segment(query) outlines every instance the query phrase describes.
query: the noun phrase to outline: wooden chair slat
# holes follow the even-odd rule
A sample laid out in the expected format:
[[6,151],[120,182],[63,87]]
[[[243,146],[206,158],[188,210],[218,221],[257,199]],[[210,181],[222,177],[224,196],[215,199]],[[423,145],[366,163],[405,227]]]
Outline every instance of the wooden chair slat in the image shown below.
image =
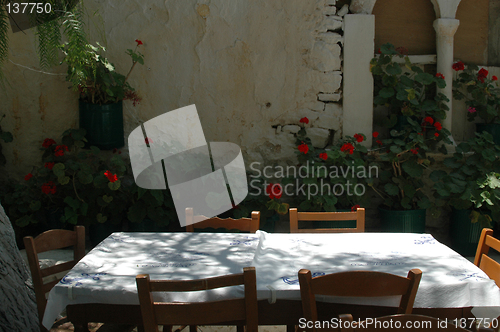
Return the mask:
[[260,212],[256,211],[252,212],[251,218],[246,218],[234,219],[232,218],[222,219],[218,217],[210,218],[203,216],[199,215],[197,216],[193,215],[193,208],[186,208],[186,232],[193,232],[197,229],[216,228],[223,228],[229,230],[237,230],[245,232],[254,233],[259,230],[260,224]]
[[56,274],[65,271],[69,270],[74,267],[74,266],[77,262],[73,260],[71,261],[70,261],[55,265],[41,270],[41,274],[43,278],[44,277]]
[[163,303],[155,302],[154,305],[155,316],[157,317],[157,324],[164,325],[208,325],[223,322],[244,322],[246,318],[245,309],[245,299],[232,299],[231,300],[195,303]]
[[54,229],[45,232],[39,235],[34,239],[37,249],[37,253],[40,253],[53,250],[64,248],[72,246],[76,244],[76,234],[74,231],[58,229]]
[[342,272],[329,275],[320,276],[313,279],[312,290],[314,294],[333,296],[371,297],[392,296],[405,294],[409,286],[410,280],[396,275],[386,273],[369,271],[352,271],[350,272]]
[[488,255],[490,247],[500,252],[500,241],[493,237],[493,229],[483,228],[478,245],[475,258],[474,263],[477,266],[487,274],[490,278],[494,280],[496,284],[500,287],[500,263],[497,262],[489,257]]
[[[167,325],[188,325],[192,327],[199,325],[224,323],[239,324],[246,324],[248,332],[257,332],[258,321],[257,306],[256,277],[254,267],[244,268],[243,274],[232,275],[189,281],[171,281],[155,280],[151,281],[149,275],[138,275],[136,279],[138,292],[145,332],[158,332],[158,324]],[[175,303],[153,302],[152,291],[176,290],[174,291],[184,290],[188,291],[204,289],[210,289],[230,286],[245,285],[245,297],[241,299],[234,299],[201,303]],[[165,283],[167,286],[160,285]]]
[[150,281],[150,291],[154,292],[163,291],[194,291],[207,290],[211,289],[231,286],[240,285],[244,283],[244,279],[243,274],[237,274],[235,275],[223,276],[204,279],[196,280],[154,280]]
[[[300,212],[295,208],[289,208],[290,224],[290,233],[345,233],[364,232],[365,228],[365,208],[359,208],[354,212]],[[348,220],[356,220],[356,228],[299,228],[299,221],[345,221]]]

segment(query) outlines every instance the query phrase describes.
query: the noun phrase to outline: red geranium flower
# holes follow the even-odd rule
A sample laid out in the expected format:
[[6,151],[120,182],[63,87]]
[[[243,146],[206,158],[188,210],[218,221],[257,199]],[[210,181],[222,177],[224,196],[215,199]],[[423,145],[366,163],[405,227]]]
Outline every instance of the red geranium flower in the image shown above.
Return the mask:
[[308,145],[302,142],[302,144],[298,146],[298,150],[303,153],[306,154],[308,153],[309,149]]
[[54,162],[46,162],[44,166],[44,167],[50,169],[48,170],[52,170],[55,164]]
[[439,133],[435,132],[437,133],[434,133],[434,135],[435,137],[439,137]]
[[355,134],[354,137],[358,143],[363,142],[364,138],[363,135],[357,134]]
[[143,42],[140,40],[136,39],[135,42],[137,42],[137,46],[142,45],[143,45]]
[[384,145],[383,144],[381,140],[377,140],[376,143],[380,145]]
[[497,81],[498,80],[497,76],[492,76],[492,81]]
[[320,159],[327,160],[328,156],[327,153],[320,153],[319,156]]
[[56,146],[54,155],[58,157],[64,155],[64,151],[69,151],[67,146],[65,145],[59,145],[57,146]]
[[417,148],[409,150],[414,154],[416,154],[414,155],[418,154],[418,152],[419,148]]
[[463,62],[461,61],[459,61],[457,62],[452,65],[452,68],[456,71],[464,70],[465,68],[465,66]]
[[48,194],[55,194],[56,192],[56,187],[52,180],[48,182],[43,184],[41,188],[43,193]]
[[24,177],[25,181],[26,181],[30,180],[33,176],[31,173],[29,173]]
[[56,144],[56,142],[52,139],[47,138],[43,141],[42,146],[42,147],[47,148],[54,144]]
[[280,184],[275,184],[271,183],[267,186],[266,190],[266,194],[272,199],[276,198],[279,199],[281,198],[282,194],[282,188]]
[[354,148],[354,146],[350,143],[346,143],[341,147],[341,151],[344,152],[348,152],[349,154],[353,154]]
[[118,179],[116,174],[112,174],[108,169],[104,174],[108,179],[112,183],[117,181]]
[[442,126],[440,122],[436,122],[434,125],[435,129],[439,131],[442,130]]
[[376,138],[379,136],[379,132],[373,132],[372,135],[375,139]]
[[353,212],[357,211],[358,208],[360,208],[360,205],[358,204],[355,205],[351,207],[351,212]]
[[481,68],[478,73],[478,80],[480,80],[482,84],[483,82],[484,84],[484,79],[487,77],[488,73],[487,69]]
[[436,77],[443,79],[445,79],[444,75],[440,73],[438,73],[437,72]]
[[428,116],[424,118],[424,123],[427,123],[431,125],[434,123],[434,119],[432,117]]
[[302,123],[308,124],[309,123],[309,119],[306,117],[302,117],[304,118],[301,118],[299,122]]

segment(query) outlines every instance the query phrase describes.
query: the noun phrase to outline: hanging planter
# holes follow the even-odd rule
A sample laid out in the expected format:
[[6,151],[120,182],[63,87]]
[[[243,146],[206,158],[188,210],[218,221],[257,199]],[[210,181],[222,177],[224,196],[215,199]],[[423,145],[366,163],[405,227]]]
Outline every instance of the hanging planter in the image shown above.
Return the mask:
[[87,147],[93,145],[105,150],[107,150],[124,147],[123,111],[123,107],[122,100],[116,103],[103,105],[87,103],[80,100],[79,103],[79,127],[86,130]]
[[382,230],[386,232],[403,233],[425,233],[426,215],[426,209],[410,210],[387,210],[379,207],[379,214],[380,212]]

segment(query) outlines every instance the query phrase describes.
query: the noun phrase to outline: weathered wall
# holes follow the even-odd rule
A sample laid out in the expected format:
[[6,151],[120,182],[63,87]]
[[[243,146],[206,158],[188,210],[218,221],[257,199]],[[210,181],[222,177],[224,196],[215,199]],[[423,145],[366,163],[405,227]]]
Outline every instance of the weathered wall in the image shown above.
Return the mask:
[[[135,128],[139,123],[174,109],[195,103],[208,141],[231,141],[243,147],[247,162],[258,160],[272,163],[293,157],[296,148],[293,134],[301,117],[306,116],[311,120],[310,127],[316,145],[323,145],[335,134],[340,135],[342,110],[340,102],[341,70],[342,19],[337,12],[334,0],[303,1],[299,0],[232,0],[186,0],[180,1],[94,0],[85,2],[89,13],[98,10],[103,19],[108,49],[108,56],[120,72],[127,73],[131,61],[124,52],[135,45],[136,37],[144,42],[141,52],[145,55],[145,66],[136,66],[129,81],[137,90],[144,100],[135,108],[127,101],[125,106],[126,134]],[[9,170],[18,176],[25,174],[38,159],[41,141],[48,136],[57,139],[64,130],[77,124],[77,95],[69,89],[63,75],[56,76],[38,73],[7,63],[4,70],[10,85],[2,89],[0,111],[8,116],[1,125],[15,134],[14,142],[4,146]],[[19,33],[10,35],[10,57],[14,62],[31,67],[37,67],[33,33],[29,30],[26,35]],[[55,67],[50,72],[64,73],[65,68]],[[348,12],[345,7],[340,14]]]

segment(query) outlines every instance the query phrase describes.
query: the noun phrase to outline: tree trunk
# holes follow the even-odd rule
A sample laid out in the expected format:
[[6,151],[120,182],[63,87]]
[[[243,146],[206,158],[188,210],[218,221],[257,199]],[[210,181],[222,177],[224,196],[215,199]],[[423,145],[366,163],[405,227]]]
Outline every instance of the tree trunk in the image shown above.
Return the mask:
[[6,215],[1,203],[0,206],[0,306],[0,331],[40,331],[35,296],[30,272],[20,254],[19,250],[16,245],[14,232],[9,219]]

